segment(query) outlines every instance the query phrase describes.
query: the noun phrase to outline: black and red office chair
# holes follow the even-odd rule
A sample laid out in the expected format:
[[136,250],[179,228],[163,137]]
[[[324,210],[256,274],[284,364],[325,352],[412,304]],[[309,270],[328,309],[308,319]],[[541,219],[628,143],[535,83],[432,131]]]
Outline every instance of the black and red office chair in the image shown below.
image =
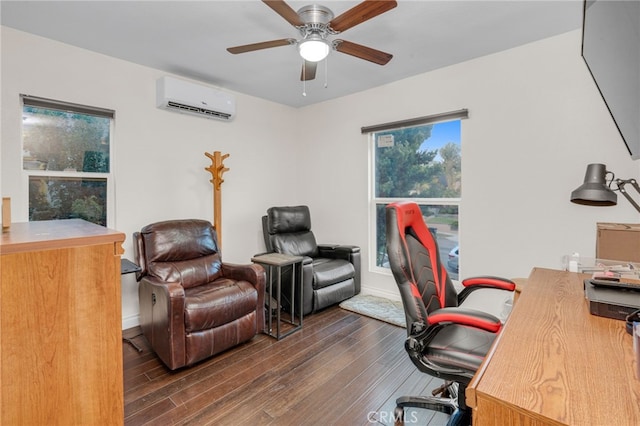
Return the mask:
[[449,425],[471,424],[471,413],[464,401],[465,389],[480,365],[503,324],[500,318],[489,312],[502,312],[505,299],[500,297],[494,298],[487,293],[484,301],[487,309],[481,309],[477,302],[470,309],[465,303],[473,293],[487,292],[511,295],[516,284],[509,280],[497,277],[476,277],[461,281],[465,288],[458,294],[440,260],[437,243],[424,221],[419,205],[412,202],[390,203],[386,209],[386,241],[391,270],[399,289],[405,312],[408,338],[405,342],[405,347],[412,361],[420,371],[445,380],[445,384],[435,391],[433,396],[406,396],[397,399],[395,417],[400,423],[404,416],[404,407],[424,408],[450,414]]

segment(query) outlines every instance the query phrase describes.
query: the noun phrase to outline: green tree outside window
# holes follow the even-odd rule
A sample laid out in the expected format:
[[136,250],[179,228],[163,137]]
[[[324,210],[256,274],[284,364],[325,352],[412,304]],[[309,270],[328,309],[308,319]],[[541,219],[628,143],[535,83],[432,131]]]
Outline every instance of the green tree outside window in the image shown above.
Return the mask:
[[449,239],[448,244],[439,244],[448,248],[457,244],[458,218],[458,204],[461,194],[461,171],[460,120],[446,122],[379,132],[373,134],[374,144],[374,195],[376,206],[376,265],[386,267],[386,230],[385,205],[390,201],[412,199],[419,204],[430,228],[435,235],[440,228],[446,230],[447,235],[435,236]]

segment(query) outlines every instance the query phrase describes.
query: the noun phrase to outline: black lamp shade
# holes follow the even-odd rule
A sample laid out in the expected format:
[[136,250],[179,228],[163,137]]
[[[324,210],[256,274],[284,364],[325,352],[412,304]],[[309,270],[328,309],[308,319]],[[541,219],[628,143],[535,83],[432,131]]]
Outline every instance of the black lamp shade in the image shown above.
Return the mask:
[[576,189],[571,194],[571,201],[578,204],[597,206],[612,206],[617,204],[617,196],[606,184],[606,165],[602,164],[588,164],[583,184]]

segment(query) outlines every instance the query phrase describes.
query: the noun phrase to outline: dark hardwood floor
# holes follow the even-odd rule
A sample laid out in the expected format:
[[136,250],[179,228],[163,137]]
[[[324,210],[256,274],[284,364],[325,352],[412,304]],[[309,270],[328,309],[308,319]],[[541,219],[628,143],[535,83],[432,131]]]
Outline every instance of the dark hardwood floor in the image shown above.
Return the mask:
[[[417,371],[404,350],[405,329],[347,311],[336,306],[304,318],[304,328],[279,341],[261,333],[249,342],[189,368],[171,372],[164,366],[150,349],[144,337],[134,337],[133,341],[144,350],[139,352],[127,343],[123,344],[124,374],[125,425],[257,425],[392,425],[396,398],[403,395],[426,394],[443,382]],[[446,425],[447,415],[426,410],[406,410],[406,424]],[[139,327],[124,331],[125,338],[139,333]]]

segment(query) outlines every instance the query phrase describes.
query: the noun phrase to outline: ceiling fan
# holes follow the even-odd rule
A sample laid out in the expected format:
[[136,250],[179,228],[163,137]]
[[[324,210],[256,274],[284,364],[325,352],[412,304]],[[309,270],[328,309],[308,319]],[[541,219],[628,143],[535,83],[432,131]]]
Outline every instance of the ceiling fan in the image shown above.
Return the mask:
[[319,5],[310,5],[302,7],[296,12],[284,0],[261,0],[301,32],[302,39],[298,40],[291,38],[280,39],[227,48],[230,53],[235,54],[288,45],[297,45],[301,56],[304,60],[301,76],[301,80],[306,81],[315,79],[317,63],[325,58],[329,53],[331,49],[381,65],[387,64],[391,59],[393,55],[368,47],[344,40],[338,39],[330,40],[328,36],[334,36],[396,7],[398,2],[391,0],[365,0],[335,18],[333,13],[329,8]]

